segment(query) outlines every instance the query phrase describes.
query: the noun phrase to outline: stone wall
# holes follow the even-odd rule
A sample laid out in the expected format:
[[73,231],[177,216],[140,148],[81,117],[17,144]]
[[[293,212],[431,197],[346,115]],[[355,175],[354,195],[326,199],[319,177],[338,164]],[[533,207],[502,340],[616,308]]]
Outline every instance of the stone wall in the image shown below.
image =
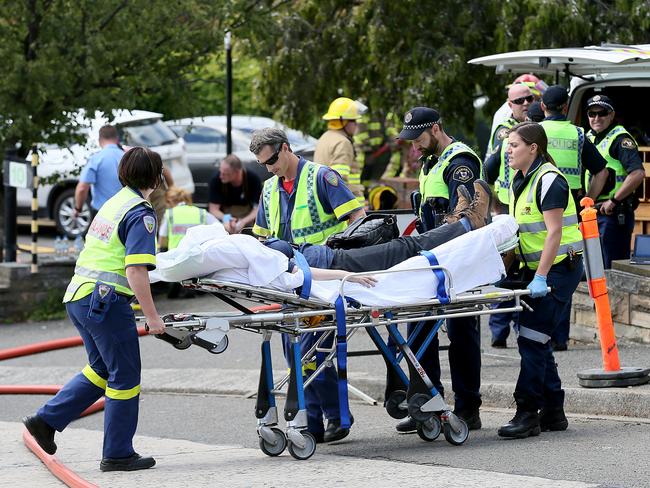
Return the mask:
[[[650,343],[650,266],[631,265],[628,260],[613,261],[612,269],[606,271],[609,300],[615,329],[616,337],[643,343]],[[571,338],[586,342],[598,341],[596,312],[593,299],[590,297],[586,283],[581,283],[574,295],[571,316]]]
[[61,299],[73,273],[75,263],[73,259],[62,261],[52,261],[40,263],[38,273],[31,274],[29,264],[7,263],[0,263],[0,323],[20,321],[26,319],[40,306],[57,299]]

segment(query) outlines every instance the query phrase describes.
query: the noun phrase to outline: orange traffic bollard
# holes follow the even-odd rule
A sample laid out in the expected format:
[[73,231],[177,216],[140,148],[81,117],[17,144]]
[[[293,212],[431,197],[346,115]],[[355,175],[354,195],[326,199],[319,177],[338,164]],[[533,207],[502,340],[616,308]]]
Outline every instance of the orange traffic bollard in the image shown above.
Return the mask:
[[594,300],[599,332],[603,366],[603,370],[593,369],[578,373],[579,382],[582,387],[590,387],[633,386],[647,383],[650,379],[648,375],[650,369],[634,368],[621,368],[610,306],[601,246],[597,218],[597,210],[593,208],[594,202],[590,197],[584,197],[580,203],[584,208],[580,213],[581,217],[580,228],[584,241],[584,259],[586,276],[590,295]]

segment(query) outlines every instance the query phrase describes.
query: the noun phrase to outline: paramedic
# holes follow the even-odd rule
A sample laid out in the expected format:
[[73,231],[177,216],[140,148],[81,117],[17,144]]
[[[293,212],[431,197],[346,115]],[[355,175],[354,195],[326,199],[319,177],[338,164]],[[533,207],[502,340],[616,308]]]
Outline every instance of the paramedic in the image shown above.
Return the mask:
[[[520,371],[514,394],[517,409],[514,418],[498,430],[499,437],[520,438],[537,435],[542,431],[564,431],[568,424],[563,408],[564,396],[550,341],[555,328],[582,276],[582,236],[579,230],[575,204],[567,180],[554,163],[547,150],[548,138],[542,125],[532,122],[524,122],[512,128],[509,133],[508,158],[512,167],[517,170],[511,186],[510,211],[519,225],[520,244],[516,251],[521,267],[522,277],[527,280],[532,299],[527,300],[533,310],[527,308],[520,312],[519,323],[518,346],[521,359]],[[553,288],[549,294],[547,286]]]
[[[347,187],[337,172],[331,169],[296,156],[292,151],[286,134],[280,129],[266,128],[253,132],[249,149],[256,155],[258,162],[274,175],[264,183],[253,233],[261,237],[277,237],[286,241],[298,244],[304,243],[323,244],[329,236],[345,229],[348,221],[352,222],[365,216],[365,212],[358,200]],[[337,374],[333,366],[324,369],[324,381],[314,381],[305,390],[305,400],[307,408],[308,428],[318,442],[328,442],[338,440],[348,435],[349,429],[341,428],[338,400]],[[301,348],[304,354],[318,338],[318,334],[304,334],[301,338]],[[306,371],[313,371],[316,367],[315,362],[305,366]],[[323,425],[323,412],[328,421],[327,430]],[[332,344],[322,344],[327,347]]]
[[[413,147],[423,153],[423,162],[419,177],[420,183],[421,204],[418,210],[425,231],[443,224],[445,215],[455,208],[458,202],[458,188],[464,186],[470,199],[474,192],[473,182],[481,175],[481,160],[471,148],[447,135],[444,131],[439,113],[434,109],[426,107],[416,107],[406,112],[403,128],[399,135],[401,140],[411,141]],[[452,385],[455,396],[455,413],[466,421],[470,429],[475,430],[481,427],[479,412],[480,403],[480,337],[479,324],[476,316],[447,320],[447,330],[450,341],[449,356]],[[440,379],[440,368],[437,335],[422,356],[420,363],[438,390],[444,395]],[[396,425],[399,432],[409,432],[416,429],[415,421],[408,418]],[[426,334],[426,326],[411,347],[416,351]]]
[[160,156],[147,148],[134,147],[123,155],[117,172],[123,188],[103,205],[92,222],[87,235],[85,245],[77,261],[74,274],[64,296],[67,312],[82,338],[88,357],[88,364],[34,415],[23,419],[25,426],[45,452],[52,455],[56,450],[54,433],[63,429],[102,396],[106,397],[104,421],[103,459],[100,464],[101,471],[133,471],[154,466],[155,460],[151,457],[142,457],[134,451],[132,443],[138,420],[141,364],[138,337],[134,315],[129,303],[135,295],[142,308],[150,334],[158,334],[164,332],[164,325],[157,312],[150,291],[148,271],[155,268],[155,251],[156,220],[154,211],[146,199],[155,187],[160,185],[163,165]]
[[624,127],[614,122],[616,115],[612,100],[604,95],[596,95],[587,101],[587,115],[591,129],[587,136],[596,146],[607,162],[608,182],[596,201],[601,204],[598,219],[605,268],[609,269],[613,260],[630,258],[631,237],[634,227],[634,211],[638,205],[638,199],[635,195],[636,188],[643,183],[645,173],[636,142]]

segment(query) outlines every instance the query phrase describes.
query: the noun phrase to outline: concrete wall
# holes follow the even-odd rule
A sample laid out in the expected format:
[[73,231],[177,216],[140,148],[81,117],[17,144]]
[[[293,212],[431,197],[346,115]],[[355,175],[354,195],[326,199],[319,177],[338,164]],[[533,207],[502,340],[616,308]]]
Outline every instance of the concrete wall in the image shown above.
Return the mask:
[[31,274],[29,264],[0,263],[0,321],[5,323],[24,320],[29,317],[34,310],[48,301],[63,297],[64,292],[74,271],[74,259],[63,261],[53,261],[40,263],[38,273]]
[[[635,342],[650,343],[650,266],[631,265],[627,260],[613,262],[613,269],[606,271],[609,300],[617,339],[624,338]],[[598,341],[597,330],[597,323],[594,302],[590,297],[586,283],[581,283],[574,295],[571,316],[571,338],[587,342]]]

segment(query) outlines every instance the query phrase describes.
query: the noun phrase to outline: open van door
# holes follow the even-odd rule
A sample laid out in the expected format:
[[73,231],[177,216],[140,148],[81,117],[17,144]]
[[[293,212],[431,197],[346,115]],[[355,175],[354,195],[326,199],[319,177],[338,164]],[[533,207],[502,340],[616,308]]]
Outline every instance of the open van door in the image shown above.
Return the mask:
[[650,117],[640,107],[650,96],[650,44],[632,45],[605,44],[600,46],[589,46],[581,48],[539,49],[503,53],[472,59],[469,64],[494,67],[497,74],[514,74],[531,72],[537,75],[554,75],[555,83],[559,85],[561,75],[565,77],[567,86],[571,80],[568,116],[576,125],[589,128],[584,107],[587,99],[596,94],[601,93],[611,96],[616,103],[617,117],[636,138],[639,145],[639,151],[644,162],[646,180],[639,190],[640,205],[635,214],[636,222],[634,233],[650,234]]

